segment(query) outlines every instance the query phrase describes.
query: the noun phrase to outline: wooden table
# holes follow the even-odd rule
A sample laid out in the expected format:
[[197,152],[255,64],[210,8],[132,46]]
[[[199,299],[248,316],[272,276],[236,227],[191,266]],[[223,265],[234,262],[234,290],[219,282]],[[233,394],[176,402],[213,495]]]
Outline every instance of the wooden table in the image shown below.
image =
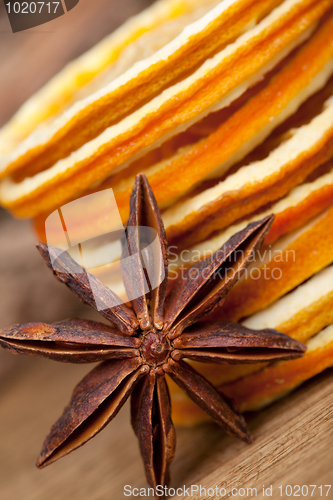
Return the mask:
[[[41,471],[34,468],[34,464],[44,438],[50,427],[58,417],[69,398],[72,388],[87,371],[87,366],[63,365],[38,359],[24,360],[19,371],[12,375],[0,389],[1,404],[0,409],[0,499],[5,500],[116,500],[123,498],[124,486],[129,485],[133,488],[146,487],[145,479],[137,442],[129,422],[129,409],[127,404],[111,424],[90,442],[64,459]],[[257,498],[263,499],[262,487],[273,486],[273,499],[288,498],[285,494],[281,497],[279,486],[332,484],[333,443],[332,409],[333,369],[314,379],[280,402],[259,413],[246,416],[251,430],[255,437],[255,442],[249,446],[228,436],[213,423],[192,429],[177,429],[177,449],[176,458],[172,466],[172,487],[200,485],[204,488],[225,488],[228,494],[234,488],[257,488]],[[201,499],[219,499],[224,497],[206,494]],[[320,499],[318,488],[312,498]],[[201,498],[196,494],[192,499]],[[231,498],[243,498],[238,495]]]
[[[124,486],[145,487],[146,483],[135,436],[130,426],[128,406],[124,408],[108,428],[81,449],[43,471],[34,469],[34,463],[46,434],[65,406],[75,385],[90,367],[65,365],[37,359],[20,357],[0,352],[0,500],[116,500],[124,498]],[[225,488],[228,495],[235,488],[246,488],[230,498],[249,498],[251,491],[244,497],[247,488],[257,488],[257,498],[265,498],[261,487],[273,487],[273,499],[287,498],[287,494],[280,495],[279,485],[322,485],[333,483],[333,437],[332,414],[333,370],[328,370],[300,388],[285,399],[258,413],[245,416],[256,439],[253,445],[248,446],[228,436],[213,424],[193,429],[177,429],[178,444],[176,458],[172,467],[172,487],[178,487],[199,484],[204,488]],[[69,14],[49,24],[29,32],[13,35],[0,3],[0,123],[4,123],[26,98],[43,84],[70,59],[80,54],[116,27],[126,18],[151,2],[142,0],[80,0],[79,5]],[[97,318],[97,314],[82,306],[65,287],[55,281],[34,249],[34,237],[27,221],[14,221],[0,209],[0,328],[16,322],[40,321],[51,322],[71,316]],[[208,491],[206,495],[193,494],[191,498],[216,499],[223,498]],[[317,488],[311,498],[323,498]],[[327,498],[333,498],[333,487]]]

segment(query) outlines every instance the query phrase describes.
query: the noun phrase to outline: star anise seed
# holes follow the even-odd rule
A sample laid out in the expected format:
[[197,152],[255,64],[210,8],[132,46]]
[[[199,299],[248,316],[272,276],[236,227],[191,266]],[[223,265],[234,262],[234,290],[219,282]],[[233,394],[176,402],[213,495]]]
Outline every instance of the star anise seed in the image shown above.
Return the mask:
[[[203,409],[230,434],[250,443],[252,439],[243,418],[235,409],[228,399],[223,397],[209,382],[183,359],[217,363],[253,363],[302,357],[306,349],[304,345],[274,330],[253,331],[234,323],[195,323],[222,301],[249,264],[254,253],[261,245],[272,223],[274,215],[251,224],[244,230],[236,234],[215,254],[192,267],[178,279],[167,296],[168,277],[167,240],[161,216],[152,191],[145,176],[141,174],[137,177],[131,196],[130,214],[127,227],[138,228],[133,237],[123,238],[123,250],[126,255],[136,256],[138,264],[130,268],[122,263],[125,287],[129,297],[133,297],[131,309],[92,275],[83,270],[67,253],[41,243],[37,245],[39,251],[57,278],[64,283],[84,302],[96,308],[92,287],[98,290],[99,303],[106,304],[101,313],[113,326],[90,321],[71,319],[48,325],[40,323],[13,326],[0,332],[0,345],[15,353],[36,355],[63,362],[86,363],[101,361],[77,386],[67,407],[46,438],[36,466],[42,468],[73,451],[93,437],[111,421],[131,395],[132,424],[139,441],[149,485],[156,489],[157,485],[166,485],[169,480],[169,467],[175,452],[175,431],[172,423],[170,397],[165,378],[166,373]],[[146,292],[145,285],[149,282],[143,257],[143,246],[138,229],[143,226],[154,228],[159,237],[160,255],[150,255],[161,284]]]

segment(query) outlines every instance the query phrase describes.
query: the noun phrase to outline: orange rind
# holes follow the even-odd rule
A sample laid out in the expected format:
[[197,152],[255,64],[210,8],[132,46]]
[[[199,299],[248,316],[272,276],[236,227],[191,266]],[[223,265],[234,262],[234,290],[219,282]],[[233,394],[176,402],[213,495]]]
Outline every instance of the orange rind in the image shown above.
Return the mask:
[[203,240],[215,230],[222,229],[255,210],[287,194],[291,189],[300,184],[320,165],[328,160],[333,155],[333,128],[332,124],[333,110],[333,100],[329,99],[326,103],[322,112],[313,119],[310,123],[295,130],[292,136],[271,152],[268,157],[243,167],[212,187],[184,201],[178,202],[163,214],[166,229],[169,239],[186,248],[198,241]]
[[[188,15],[181,21],[178,15],[172,25],[176,24],[176,29],[171,30],[171,38],[163,50],[158,50],[151,56],[131,66],[117,78],[90,95],[79,103],[69,108],[62,120],[56,120],[41,134],[36,133],[35,156],[30,150],[30,157],[39,158],[42,148],[51,148],[50,137],[53,145],[61,140],[60,149],[53,156],[58,159],[64,154],[65,146],[69,139],[68,134],[76,132],[75,139],[71,139],[66,150],[67,153],[76,149],[81,145],[95,137],[109,126],[118,122],[141,104],[150,100],[157,94],[188,73],[226,44],[238,36],[250,22],[255,23],[256,19],[269,5],[274,6],[277,1],[267,0],[254,1],[252,0],[235,0],[222,3],[197,1],[183,2],[188,5],[193,20],[199,16],[198,21],[191,24]],[[158,24],[152,45],[159,48],[163,23],[175,10],[176,2],[163,6],[163,1],[160,6],[164,12],[165,18],[161,17],[156,24],[156,12],[147,12],[151,25]],[[11,172],[19,167],[17,163],[10,167]],[[216,7],[205,16],[203,14],[218,3]],[[184,12],[184,6],[180,1],[179,10]],[[94,125],[94,129],[88,129],[89,123]],[[50,150],[46,161],[50,164]],[[142,19],[138,19],[137,24],[142,25]],[[98,122],[102,128],[97,130]],[[180,31],[186,26],[185,32]],[[155,34],[150,32],[150,37]],[[20,155],[14,154],[16,158]]]
[[[318,32],[303,49],[282,68],[261,91],[224,121],[221,115],[222,124],[209,136],[190,146],[182,148],[172,157],[144,170],[153,188],[159,203],[162,207],[169,205],[171,201],[189,191],[201,181],[211,178],[218,178],[225,174],[228,170],[268,137],[275,128],[286,120],[308,97],[324,87],[327,81],[333,73],[332,57],[333,53],[332,45],[329,45],[329,38],[332,34],[333,17]],[[210,217],[213,210],[212,203],[219,204],[216,198],[210,199],[208,190],[175,205],[165,214],[170,225],[169,232],[171,237],[188,231],[206,218]],[[317,154],[318,150],[325,147],[323,142],[307,149],[308,159],[313,158],[312,163],[308,160],[306,165],[299,165],[301,155],[305,150],[306,144],[301,139],[296,139],[300,144],[299,156],[295,158],[293,166],[289,164],[287,169],[287,150],[285,158],[285,178],[294,167],[295,173],[290,181],[274,191],[276,197],[287,192],[293,186],[303,181],[308,173],[325,160],[324,151],[321,157]],[[117,183],[117,178],[109,180],[116,193],[119,207],[126,219],[130,193],[134,180],[133,176],[128,177],[129,171],[126,177]],[[282,181],[282,165],[274,171],[270,170],[272,178],[263,180],[259,178],[262,189],[269,187]],[[256,172],[246,166],[240,173],[238,177],[253,179],[252,184],[256,181]],[[190,219],[193,210],[192,205],[200,206],[200,215],[196,214]],[[259,192],[256,198],[258,207],[265,203]],[[233,216],[234,221],[244,214],[234,209]],[[324,124],[325,115],[322,122],[322,135],[329,133]],[[332,148],[326,154],[326,159],[332,154]],[[210,212],[204,206],[210,203]],[[235,187],[230,185],[230,191],[234,191]],[[220,213],[215,217],[221,220]],[[181,174],[183,182],[178,181]],[[227,218],[225,225],[231,223]],[[328,134],[325,141],[329,142]],[[212,224],[206,230],[211,230]],[[136,169],[141,167],[139,162]],[[262,168],[266,170],[266,164]],[[253,189],[249,196],[253,195]]]
[[[169,242],[170,288],[182,271],[216,251],[235,233],[253,222],[274,213],[275,218],[264,244],[243,276],[230,292],[224,304],[218,306],[203,320],[236,321],[255,329],[274,328],[308,344],[308,350],[304,358],[283,363],[234,366],[193,363],[199,371],[237,403],[242,411],[258,408],[275,400],[332,364],[333,352],[333,137],[333,0],[159,0],[64,69],[24,105],[0,132],[0,203],[16,216],[33,218],[35,230],[41,240],[84,257],[83,265],[127,302],[120,271],[121,248],[119,236],[128,219],[130,194],[136,174],[143,172],[149,180],[161,210]],[[170,382],[175,422],[189,425],[202,422],[202,414]]]
[[181,31],[191,21],[199,18],[206,12],[217,4],[219,0],[158,0],[152,6],[133,18],[129,19],[126,23],[87,52],[67,66],[38,92],[27,101],[0,132],[0,155],[6,155],[11,151],[39,125],[59,114],[67,107],[90,93],[108,80],[112,81],[119,72],[123,72],[138,59],[157,50]]
[[[333,324],[333,267],[330,266],[317,274],[294,290],[265,309],[247,318],[242,324],[247,327],[254,329],[273,328],[286,334],[299,341],[306,342],[328,326]],[[215,365],[192,362],[197,370],[213,383],[219,386],[225,385],[260,371],[267,366],[267,363],[260,363],[253,365],[236,366],[230,365]],[[172,394],[176,402],[176,408],[179,403],[184,408],[188,402],[190,408],[192,402],[183,395],[181,391],[171,381]],[[179,409],[174,411],[178,415]]]
[[227,320],[238,321],[266,307],[333,262],[333,233],[331,229],[333,222],[333,206],[313,219],[304,226],[290,233],[278,240],[272,246],[264,246],[260,249],[260,253],[249,267],[246,274],[239,281],[229,294],[224,304],[209,315],[209,319],[216,318]]
[[[286,0],[255,26],[247,31],[211,58],[206,60],[194,73],[168,88],[135,111],[102,131],[95,137],[96,130],[92,134],[80,126],[77,134],[65,134],[71,120],[71,110],[67,111],[48,126],[38,130],[19,145],[3,163],[2,175],[20,175],[18,182],[7,177],[1,189],[1,203],[19,216],[33,216],[57,207],[83,191],[100,182],[112,172],[125,168],[130,162],[152,150],[171,137],[181,132],[213,111],[226,107],[260,79],[312,32],[315,21],[332,5],[330,0]],[[66,147],[81,138],[87,142],[72,151]],[[92,121],[87,114],[88,126],[93,128],[103,121],[102,116]],[[74,105],[85,113],[88,103],[83,100]],[[124,87],[116,79],[112,84],[118,89]],[[124,107],[117,94],[116,105]],[[107,105],[107,109],[110,114],[112,106]],[[54,155],[48,150],[51,146]],[[58,137],[59,143],[53,141]],[[22,179],[22,175],[30,175]]]
[[229,386],[224,386],[220,388],[227,395],[234,398],[241,411],[253,410],[261,408],[274,401],[295,388],[305,381],[333,365],[333,326],[331,325],[307,342],[308,350],[303,358],[294,362],[287,362],[268,367],[261,372],[250,376],[240,390],[240,383],[235,382]]
[[[308,349],[303,358],[296,360],[275,363],[256,373],[230,383],[224,384],[218,387],[221,392],[234,401],[240,411],[258,410],[284,396],[304,382],[325,370],[333,365],[333,326],[332,324],[307,342]],[[192,401],[178,394],[173,400],[173,419],[176,424],[181,425],[185,422],[192,426],[197,425],[207,420],[206,415],[198,409],[194,409]]]
[[259,211],[254,215],[248,219],[244,219],[237,223],[230,226],[226,229],[218,232],[212,237],[185,250],[175,253],[172,252],[171,261],[171,271],[175,274],[180,267],[189,267],[198,261],[207,257],[220,248],[235,233],[242,230],[250,223],[263,218],[274,212],[275,218],[265,241],[266,246],[271,245],[283,236],[303,226],[313,218],[326,210],[332,205],[333,195],[333,162],[331,161],[324,165],[328,171],[311,182],[305,183],[291,190],[289,194],[276,203],[272,204],[264,211]]
[[253,329],[274,328],[284,333],[301,342],[305,342],[320,331],[333,323],[333,267],[329,266],[317,274],[288,294],[280,299],[270,306],[253,315],[243,322],[244,325]]

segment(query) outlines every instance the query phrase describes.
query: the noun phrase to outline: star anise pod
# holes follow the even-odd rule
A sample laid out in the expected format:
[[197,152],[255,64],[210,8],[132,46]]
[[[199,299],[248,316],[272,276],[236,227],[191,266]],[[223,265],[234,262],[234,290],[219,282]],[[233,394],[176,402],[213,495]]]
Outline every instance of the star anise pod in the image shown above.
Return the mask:
[[[304,345],[274,330],[253,331],[235,323],[195,323],[222,301],[248,265],[254,253],[262,243],[272,223],[273,216],[251,224],[244,230],[236,234],[214,255],[198,263],[178,278],[167,295],[168,275],[167,241],[160,213],[152,191],[145,176],[141,174],[137,176],[131,198],[130,215],[127,228],[137,228],[123,240],[124,253],[135,258],[136,266],[128,265],[128,259],[122,260],[122,268],[126,290],[132,301],[132,308],[123,303],[117,296],[92,275],[84,271],[67,253],[41,243],[37,245],[41,254],[58,279],[67,285],[82,301],[96,308],[95,295],[98,290],[99,312],[113,324],[109,326],[97,322],[71,319],[50,325],[39,323],[13,326],[0,332],[0,343],[4,348],[17,353],[35,355],[63,362],[86,363],[101,361],[76,387],[69,404],[46,438],[36,466],[43,468],[84,444],[108,424],[131,395],[132,425],[139,440],[148,482],[154,488],[169,483],[169,466],[175,453],[175,433],[171,417],[170,397],[165,378],[166,373],[203,409],[230,434],[250,443],[252,439],[242,416],[238,414],[230,401],[222,396],[205,378],[182,359],[185,358],[214,363],[247,363],[297,358],[306,351]],[[144,255],[144,243],[141,239],[141,227],[151,227],[157,232],[160,252]],[[152,261],[159,285],[146,291],[149,278],[144,259]]]

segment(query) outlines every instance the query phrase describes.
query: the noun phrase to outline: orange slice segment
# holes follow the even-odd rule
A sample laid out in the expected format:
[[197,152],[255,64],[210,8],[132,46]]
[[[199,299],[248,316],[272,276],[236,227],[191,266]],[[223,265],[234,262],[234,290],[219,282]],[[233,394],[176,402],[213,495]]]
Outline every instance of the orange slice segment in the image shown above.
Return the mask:
[[[304,382],[325,370],[333,365],[333,324],[322,331],[307,343],[308,349],[304,357],[296,360],[276,363],[256,373],[231,383],[220,386],[219,390],[234,400],[239,409],[243,411],[259,409],[280,398]],[[173,420],[175,424],[193,426],[208,420],[207,415],[183,395],[178,394],[172,399],[173,411]]]
[[[306,183],[292,190],[289,195],[262,212],[256,214],[249,219],[240,222],[219,233],[212,238],[176,254],[176,248],[169,247],[169,263],[170,281],[177,277],[181,267],[189,267],[196,262],[209,256],[216,251],[235,233],[242,230],[250,223],[274,213],[275,219],[272,227],[266,239],[266,244],[272,244],[280,237],[302,226],[312,218],[331,206],[333,197],[333,171],[330,171],[311,182]],[[66,205],[66,215],[70,217],[73,237],[77,241],[84,241],[98,234],[104,234],[110,231],[110,219],[119,220],[119,214],[111,212],[109,205],[105,205],[104,197],[100,197],[101,206],[89,206],[89,218],[85,218],[84,225],[81,219],[82,210],[75,210],[75,204]],[[94,246],[93,251],[88,254],[90,272],[97,275],[104,283],[112,289],[117,289],[118,296],[126,296],[122,282],[119,263],[117,268],[116,261],[121,258],[121,246],[119,241],[114,241],[112,248],[100,242],[97,250]],[[61,225],[55,224],[48,227],[48,239],[53,245],[61,247],[64,239],[63,229]],[[41,217],[35,220],[35,227],[40,239],[46,242],[45,227],[45,218]],[[326,169],[332,168],[332,164],[328,163]],[[110,255],[115,256],[112,264]],[[105,263],[111,263],[106,268]]]
[[[253,329],[273,328],[286,334],[300,341],[305,342],[329,325],[333,324],[333,267],[330,266],[314,276],[306,282],[262,311],[256,313],[241,324]],[[191,362],[191,364],[213,384],[218,385],[229,383],[262,370],[268,363],[260,363],[253,365],[219,365]],[[181,398],[182,393],[176,385],[172,383],[172,394]]]
[[[332,32],[333,16],[311,40],[303,50],[293,58],[287,66],[280,71],[266,87],[223,123],[219,128],[208,137],[192,145],[182,148],[172,157],[148,168],[141,167],[147,176],[160,205],[164,206],[189,190],[207,178],[217,178],[226,173],[231,167],[262,142],[280,123],[285,121],[309,96],[324,86],[333,72],[333,50],[332,46],[333,36]],[[130,193],[135,177],[128,178],[117,184],[111,176],[109,183],[117,193],[118,205],[126,218]],[[180,215],[183,211],[184,206],[187,214],[187,205],[180,202]]]
[[[250,21],[254,21],[267,6],[276,4],[271,0],[235,0],[221,3],[204,17],[205,12],[217,2],[197,2],[199,11],[191,14],[192,20],[198,17],[198,21],[191,26],[191,19],[188,15],[172,22],[171,34],[175,35],[176,39],[154,55],[143,60],[100,89],[70,108],[63,117],[55,121],[42,133],[37,132],[28,142],[35,140],[33,151],[29,150],[29,157],[10,165],[9,171],[19,168],[22,163],[34,160],[34,171],[42,170],[94,138],[106,129],[117,122],[143,103],[150,100],[178,79],[184,74],[190,73],[192,69],[203,63],[206,58],[211,56],[228,42],[237,37]],[[159,48],[165,27],[160,22],[155,34],[149,33],[149,39],[145,41],[145,45]],[[18,156],[15,152],[8,160],[3,162],[2,169],[6,168],[6,164]],[[184,33],[177,33],[182,26],[187,28]]]
[[326,166],[332,170],[311,182],[305,183],[293,189],[287,196],[276,203],[271,205],[266,210],[257,213],[250,218],[233,225],[218,233],[213,237],[178,253],[171,252],[170,265],[171,272],[176,272],[181,267],[189,267],[198,261],[207,257],[220,248],[234,234],[242,230],[250,223],[263,218],[273,213],[275,214],[275,219],[269,233],[266,238],[265,244],[270,245],[283,236],[303,226],[311,219],[330,207],[333,199],[333,163],[331,160]]
[[307,343],[308,349],[304,357],[297,360],[289,361],[275,364],[265,369],[261,372],[253,375],[242,380],[221,388],[227,396],[233,397],[239,406],[241,411],[251,410],[260,408],[270,403],[296,387],[305,381],[333,365],[333,324],[325,329]]
[[308,124],[296,129],[291,137],[271,152],[268,157],[241,168],[216,185],[182,202],[177,203],[165,212],[163,216],[169,240],[179,243],[184,249],[206,238],[214,231],[225,227],[262,206],[285,195],[288,191],[304,181],[309,174],[333,155],[333,128],[332,124],[333,110],[333,99],[328,99],[323,111]]
[[260,254],[247,270],[247,275],[240,279],[228,295],[224,305],[209,315],[209,319],[226,319],[235,321],[248,316],[266,307],[327,266],[333,261],[333,234],[331,230],[333,222],[333,206],[331,208],[318,216],[301,228],[280,239],[273,245],[260,248]]
[[265,309],[253,315],[242,323],[249,328],[255,329],[274,328],[286,334],[299,341],[304,342],[333,322],[333,267],[330,266],[317,274],[300,286]]
[[[150,7],[128,21],[86,53],[67,65],[60,73],[53,78],[38,92],[27,101],[10,121],[0,132],[0,155],[7,154],[34,130],[37,126],[62,111],[69,103],[79,100],[82,96],[82,88],[86,94],[86,86],[105,70],[112,71],[115,65],[124,53],[128,52],[126,59],[133,59],[132,55],[136,47],[137,41],[142,39],[143,34],[157,31],[152,41],[157,48],[160,39],[164,40],[163,26],[169,22],[176,19],[180,27],[174,26],[171,38],[178,34],[177,29],[181,31],[185,25],[192,21],[188,18],[197,11],[198,18],[219,2],[216,0],[158,0]],[[124,61],[120,64],[124,70]],[[142,59],[142,42],[140,46]]]
[[[87,143],[68,157],[58,162],[48,169],[16,185],[8,181],[2,191],[2,202],[19,216],[32,216],[60,205],[95,182],[100,182],[116,168],[124,168],[127,162],[155,147],[158,142],[178,133],[213,110],[227,105],[277,63],[278,59],[286,54],[297,37],[330,6],[330,2],[322,0],[319,2],[287,0],[254,28],[244,34],[235,42],[206,62],[191,76],[170,88],[116,125],[107,129],[95,139]],[[15,152],[22,160],[22,167],[29,159],[32,144],[23,143]]]

